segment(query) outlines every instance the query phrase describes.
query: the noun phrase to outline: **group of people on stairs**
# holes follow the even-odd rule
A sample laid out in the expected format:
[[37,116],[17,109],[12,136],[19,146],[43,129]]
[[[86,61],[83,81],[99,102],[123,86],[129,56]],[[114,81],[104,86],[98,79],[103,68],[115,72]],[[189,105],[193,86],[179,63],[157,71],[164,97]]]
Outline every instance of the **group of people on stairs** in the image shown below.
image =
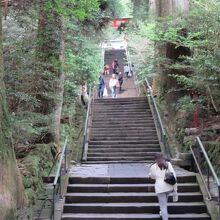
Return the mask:
[[[124,74],[120,71],[119,70],[119,64],[117,60],[116,58],[112,63],[112,75],[109,81],[109,87],[111,91],[111,97],[116,99],[118,90],[121,91],[122,91],[122,85],[124,81],[124,75],[128,78],[132,76],[131,71],[127,63],[125,64],[124,69]],[[106,64],[105,63],[103,72],[100,74],[99,78],[98,93],[98,97],[101,98],[108,96],[106,85],[105,75],[109,75],[110,71],[110,68],[108,64]]]
[[[122,91],[123,77],[122,73],[120,71],[117,77],[116,74],[112,74],[112,75],[109,81],[109,87],[111,90],[111,96],[112,98],[116,98],[117,96],[117,90]],[[108,95],[107,89],[106,86],[106,81],[103,73],[101,73],[99,77],[98,95],[99,98],[107,97]]]

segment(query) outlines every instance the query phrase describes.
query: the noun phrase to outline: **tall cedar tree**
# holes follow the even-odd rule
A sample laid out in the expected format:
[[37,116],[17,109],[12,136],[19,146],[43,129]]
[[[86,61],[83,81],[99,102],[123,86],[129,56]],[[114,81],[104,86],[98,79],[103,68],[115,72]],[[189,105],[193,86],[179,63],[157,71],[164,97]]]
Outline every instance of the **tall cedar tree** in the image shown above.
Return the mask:
[[2,42],[3,38],[2,27],[2,12],[0,7],[0,165],[1,169],[0,174],[0,218],[3,219],[11,219],[11,220],[15,219],[15,214],[16,208],[23,205],[22,191],[22,185],[18,169],[17,168],[15,156],[13,147],[12,143],[11,134],[10,123],[6,98],[5,85],[3,80],[4,76],[3,55],[3,51]]
[[[51,94],[49,97],[42,95],[38,98],[42,101],[43,111],[42,113],[51,115],[51,122],[48,135],[47,136],[48,142],[53,142],[57,144],[59,143],[60,137],[59,133],[61,114],[62,110],[64,87],[64,74],[63,70],[64,56],[64,27],[62,15],[58,12],[54,0],[42,0],[40,4],[39,20],[38,25],[38,40],[37,59],[40,64],[42,73],[43,73],[43,78],[45,77],[44,83],[48,84],[44,87],[47,88]],[[53,77],[49,81],[46,76],[49,73]],[[47,108],[44,107],[47,106]]]

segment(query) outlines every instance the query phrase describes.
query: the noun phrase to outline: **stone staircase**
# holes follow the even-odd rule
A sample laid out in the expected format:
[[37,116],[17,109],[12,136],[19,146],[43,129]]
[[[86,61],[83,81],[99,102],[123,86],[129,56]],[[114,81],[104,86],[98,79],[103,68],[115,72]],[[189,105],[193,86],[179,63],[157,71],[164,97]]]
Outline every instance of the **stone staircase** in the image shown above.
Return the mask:
[[[133,97],[137,95],[133,78],[124,81],[124,91],[118,95],[118,99],[107,98],[94,100],[92,108],[92,118],[89,129],[89,140],[86,160],[80,165],[73,166],[70,170],[70,176],[64,203],[62,219],[67,220],[138,220],[141,219],[160,220],[158,199],[154,191],[154,183],[152,179],[147,178],[150,164],[154,158],[154,154],[161,151],[156,129],[149,105],[146,97]],[[169,197],[168,210],[170,220],[211,220],[209,215],[195,174],[175,166],[178,180],[179,201],[176,203],[172,203],[172,197]],[[126,57],[125,50],[110,50],[105,52],[105,63],[111,66],[112,60],[118,59],[120,71],[123,71],[123,67],[126,61]],[[106,79],[108,86],[109,75]]]
[[[67,189],[63,211],[62,220],[136,220],[143,219],[160,220],[158,200],[154,190],[154,184],[152,180],[148,178],[148,169],[155,153],[160,151],[160,147],[152,115],[146,98],[137,98],[101,99],[94,100],[91,129],[90,127],[90,139],[88,147],[87,160],[84,164],[72,168]],[[177,167],[174,167],[177,173],[178,183],[179,200],[176,204],[172,202],[172,197],[169,197],[168,210],[170,220],[211,220],[209,215],[199,186],[195,174]]]
[[143,98],[131,98],[109,99],[95,99],[93,109],[92,125],[90,131],[90,139],[88,147],[87,163],[96,163],[129,162],[153,162],[155,152],[160,152],[160,147],[154,122],[147,99],[142,97]]
[[[118,219],[131,220],[146,219],[157,220],[161,219],[159,215],[159,207],[157,198],[154,192],[154,186],[153,181],[145,177],[89,177],[83,178],[79,177],[77,178],[71,177],[69,180],[69,184],[67,189],[66,200],[63,211],[64,213],[62,217],[63,220],[120,220]],[[169,219],[176,220],[210,220],[199,186],[194,175],[188,175],[184,176],[178,176],[179,192],[179,203],[171,203],[172,198],[170,196],[168,205]]]

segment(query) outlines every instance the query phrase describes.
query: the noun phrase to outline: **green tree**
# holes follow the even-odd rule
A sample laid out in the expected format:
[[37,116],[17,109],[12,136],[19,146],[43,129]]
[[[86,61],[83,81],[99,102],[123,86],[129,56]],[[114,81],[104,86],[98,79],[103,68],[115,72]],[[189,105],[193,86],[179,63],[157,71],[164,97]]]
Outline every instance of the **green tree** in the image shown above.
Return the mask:
[[101,31],[109,21],[109,15],[111,15],[111,9],[109,9],[109,1],[80,0],[60,1],[56,0],[38,1],[25,0],[11,6],[7,21],[4,21],[4,46],[5,74],[4,78],[6,85],[7,93],[6,93],[9,105],[9,117],[12,122],[12,129],[13,145],[19,168],[21,168],[27,203],[30,207],[34,203],[42,188],[42,176],[47,174],[51,167],[59,147],[56,148],[54,143],[59,146],[59,142],[66,134],[70,134],[70,139],[74,141],[83,120],[82,115],[84,111],[79,102],[79,87],[82,82],[87,82],[94,85],[97,81],[97,77],[102,68],[101,61],[101,50],[99,45],[105,33]]
[[[41,94],[39,98],[41,100],[44,111],[43,113],[50,115],[51,121],[48,134],[47,133],[48,142],[53,142],[59,145],[60,137],[60,121],[61,117],[63,100],[64,84],[64,73],[63,69],[65,44],[64,43],[64,23],[62,15],[58,10],[57,6],[55,1],[47,1],[41,1],[40,6],[38,28],[38,34],[37,38],[38,46],[36,57],[41,70],[43,82],[46,84],[47,91],[41,91]],[[49,73],[50,78],[46,78]],[[47,104],[48,108],[43,107]],[[42,110],[39,111],[42,112]]]
[[0,196],[1,200],[0,207],[0,215],[2,219],[15,219],[16,208],[23,205],[22,192],[22,187],[21,180],[19,177],[19,172],[17,168],[13,146],[12,142],[10,121],[9,116],[7,103],[6,98],[5,86],[4,81],[4,73],[3,56],[2,39],[3,41],[2,24],[2,15],[0,9],[0,164],[1,168],[0,177]]

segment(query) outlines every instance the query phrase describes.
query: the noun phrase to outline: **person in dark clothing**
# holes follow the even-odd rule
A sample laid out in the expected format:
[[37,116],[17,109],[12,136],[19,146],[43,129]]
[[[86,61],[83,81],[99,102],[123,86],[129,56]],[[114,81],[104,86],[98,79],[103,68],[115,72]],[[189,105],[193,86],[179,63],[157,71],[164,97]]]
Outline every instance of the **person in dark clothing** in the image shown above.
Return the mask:
[[119,72],[119,64],[117,59],[115,59],[112,63],[113,74],[118,74]]
[[123,77],[123,76],[122,72],[119,72],[118,78],[119,86],[119,90],[122,91]]
[[103,98],[103,96],[104,90],[106,85],[105,80],[103,73],[101,73],[99,77],[99,81],[98,92],[98,96],[99,98]]

